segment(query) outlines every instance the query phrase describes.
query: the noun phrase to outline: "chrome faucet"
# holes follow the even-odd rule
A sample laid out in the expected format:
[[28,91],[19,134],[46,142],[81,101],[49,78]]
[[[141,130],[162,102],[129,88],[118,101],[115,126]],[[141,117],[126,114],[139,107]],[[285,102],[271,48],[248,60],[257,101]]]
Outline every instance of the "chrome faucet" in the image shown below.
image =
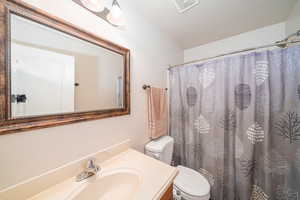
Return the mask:
[[95,175],[101,170],[100,166],[98,166],[95,162],[95,158],[92,158],[88,160],[87,163],[86,169],[78,175],[76,177],[76,181],[79,182],[88,178]]

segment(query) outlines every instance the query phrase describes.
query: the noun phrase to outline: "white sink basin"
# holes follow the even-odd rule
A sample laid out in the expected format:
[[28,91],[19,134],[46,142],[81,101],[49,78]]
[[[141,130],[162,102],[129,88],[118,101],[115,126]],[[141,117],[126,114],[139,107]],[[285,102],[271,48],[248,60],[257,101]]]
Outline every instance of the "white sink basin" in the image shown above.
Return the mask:
[[133,199],[139,189],[139,187],[141,184],[141,176],[137,171],[129,169],[121,169],[119,170],[115,170],[110,172],[104,173],[100,171],[98,176],[92,177],[84,184],[77,189],[67,200],[122,200]]

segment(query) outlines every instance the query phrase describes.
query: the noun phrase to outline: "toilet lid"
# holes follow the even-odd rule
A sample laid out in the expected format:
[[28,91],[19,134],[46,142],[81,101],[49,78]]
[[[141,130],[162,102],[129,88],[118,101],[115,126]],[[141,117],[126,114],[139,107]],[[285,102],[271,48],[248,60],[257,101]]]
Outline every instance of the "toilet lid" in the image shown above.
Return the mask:
[[210,186],[206,178],[196,171],[192,169],[186,167],[180,166],[178,166],[179,172],[178,176],[175,178],[174,183],[176,187],[187,194],[194,196],[204,196],[209,194],[210,192]]
[[172,137],[168,136],[163,136],[157,139],[153,140],[146,145],[145,148],[148,151],[156,153],[161,153],[166,146],[167,145],[174,142],[174,139]]

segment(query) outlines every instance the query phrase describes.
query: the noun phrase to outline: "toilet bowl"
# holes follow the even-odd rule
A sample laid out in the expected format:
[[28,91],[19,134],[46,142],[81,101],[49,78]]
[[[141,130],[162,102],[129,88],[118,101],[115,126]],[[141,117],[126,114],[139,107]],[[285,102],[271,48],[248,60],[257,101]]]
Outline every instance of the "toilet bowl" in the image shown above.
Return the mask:
[[[207,179],[202,175],[198,172],[192,169],[182,166],[177,166],[179,172],[178,176],[174,179],[174,192],[173,190],[175,200],[210,200],[210,185]],[[145,151],[146,155],[150,156],[163,162],[170,165],[172,157],[174,144],[174,139],[169,136],[164,136],[148,143],[145,147]]]

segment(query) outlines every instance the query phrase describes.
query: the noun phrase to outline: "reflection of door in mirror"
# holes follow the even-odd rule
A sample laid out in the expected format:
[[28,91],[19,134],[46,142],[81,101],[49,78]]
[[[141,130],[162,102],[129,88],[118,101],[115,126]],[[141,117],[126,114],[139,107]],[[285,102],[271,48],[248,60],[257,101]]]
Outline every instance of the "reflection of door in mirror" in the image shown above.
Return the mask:
[[[75,77],[76,81],[79,85],[76,87],[75,94],[75,110],[78,111],[90,110],[109,109],[113,108],[120,107],[117,101],[118,97],[115,91],[118,86],[116,81],[119,76],[123,77],[123,66],[123,59],[110,52],[106,51],[99,52],[99,54],[93,53],[88,54],[90,55],[82,54],[76,54],[76,64]],[[123,95],[122,100],[123,102]]]
[[40,49],[12,42],[11,45],[11,58],[12,62],[11,81],[12,95],[26,95],[26,101],[22,102],[14,101],[12,104],[12,116],[16,117],[23,116],[31,116],[45,114],[51,114],[63,112],[74,112],[74,74],[75,66],[74,57]]

